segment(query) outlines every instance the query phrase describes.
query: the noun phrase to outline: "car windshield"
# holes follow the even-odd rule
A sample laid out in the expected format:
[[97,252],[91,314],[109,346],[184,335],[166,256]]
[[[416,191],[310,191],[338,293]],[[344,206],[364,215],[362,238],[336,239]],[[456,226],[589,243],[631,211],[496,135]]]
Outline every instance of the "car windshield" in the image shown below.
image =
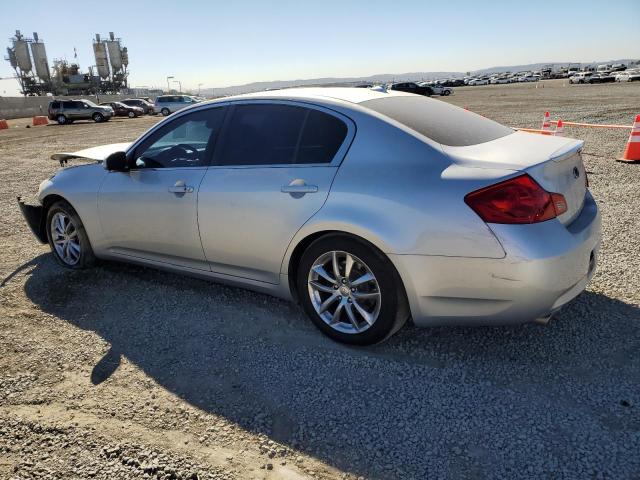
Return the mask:
[[496,122],[441,101],[418,96],[396,96],[362,102],[360,105],[384,115],[443,145],[452,146],[466,146],[478,144],[494,140],[514,133],[513,129],[504,126]]
[[97,105],[91,101],[89,100],[83,100],[84,103],[92,107],[96,107]]

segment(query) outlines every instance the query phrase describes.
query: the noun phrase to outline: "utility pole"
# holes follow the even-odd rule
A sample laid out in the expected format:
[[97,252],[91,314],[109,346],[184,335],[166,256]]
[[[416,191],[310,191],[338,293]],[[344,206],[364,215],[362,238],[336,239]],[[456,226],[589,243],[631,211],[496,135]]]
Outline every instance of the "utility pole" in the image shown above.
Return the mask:
[[166,77],[167,83],[167,93],[170,93],[170,85],[169,80],[174,78],[174,76],[168,76]]

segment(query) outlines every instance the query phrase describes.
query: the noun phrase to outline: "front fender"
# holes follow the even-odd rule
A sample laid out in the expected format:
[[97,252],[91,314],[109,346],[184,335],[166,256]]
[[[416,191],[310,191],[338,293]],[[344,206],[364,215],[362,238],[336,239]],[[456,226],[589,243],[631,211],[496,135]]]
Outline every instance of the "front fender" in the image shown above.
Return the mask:
[[60,169],[51,179],[42,182],[38,194],[38,198],[41,204],[46,203],[46,198],[52,195],[61,197],[71,205],[79,216],[95,252],[99,250],[102,242],[103,236],[99,221],[97,205],[98,192],[107,172],[101,163],[95,163]]

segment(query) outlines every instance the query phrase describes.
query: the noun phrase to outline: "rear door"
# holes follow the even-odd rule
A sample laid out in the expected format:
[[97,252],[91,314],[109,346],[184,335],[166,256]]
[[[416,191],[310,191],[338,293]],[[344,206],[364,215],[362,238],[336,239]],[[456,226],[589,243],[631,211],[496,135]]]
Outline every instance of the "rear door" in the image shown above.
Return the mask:
[[229,113],[230,117],[214,157],[213,164],[207,171],[200,188],[198,200],[198,219],[205,256],[214,272],[269,283],[278,283],[281,263],[290,241],[303,224],[321,208],[327,197],[334,177],[355,133],[355,126],[351,120],[331,110],[283,101],[248,101],[237,103]]

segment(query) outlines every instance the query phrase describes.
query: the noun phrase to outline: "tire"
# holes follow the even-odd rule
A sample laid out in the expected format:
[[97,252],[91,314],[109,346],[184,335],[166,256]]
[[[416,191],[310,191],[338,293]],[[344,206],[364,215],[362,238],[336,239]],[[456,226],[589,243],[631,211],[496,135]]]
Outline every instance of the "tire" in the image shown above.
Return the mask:
[[136,113],[133,111],[129,111],[127,115],[128,115],[129,118],[134,118],[136,117]]
[[[382,342],[402,327],[408,318],[408,309],[405,292],[400,277],[388,258],[371,244],[344,234],[330,234],[315,240],[304,252],[298,265],[296,277],[296,285],[299,298],[303,308],[317,328],[335,341],[347,344],[364,346]],[[341,278],[336,282],[330,282],[316,270],[318,264],[327,261],[325,271],[329,267],[330,277],[334,277],[332,252],[336,252]],[[342,280],[346,273],[347,255],[353,259],[350,278]],[[373,276],[373,280],[357,283],[365,274]],[[362,309],[370,317],[368,322],[360,312]],[[321,306],[330,303],[327,309],[319,313]],[[335,316],[339,305],[340,309],[337,320]],[[328,303],[330,297],[334,299]]]
[[443,94],[444,96],[448,96],[452,93],[448,90],[444,90]]
[[65,115],[59,114],[56,118],[57,123],[61,125],[63,125],[67,123],[67,119]]
[[98,113],[94,113],[92,117],[92,120],[93,118],[94,122],[99,123],[104,121],[104,117],[102,114]]
[[162,115],[166,117],[166,116],[170,115],[170,112],[168,108],[163,108],[161,111]]
[[[95,265],[95,257],[89,240],[80,217],[67,201],[61,200],[52,205],[47,211],[46,224],[47,236],[50,247],[57,262],[65,268],[74,269],[83,269]],[[67,228],[62,228],[63,224]]]

